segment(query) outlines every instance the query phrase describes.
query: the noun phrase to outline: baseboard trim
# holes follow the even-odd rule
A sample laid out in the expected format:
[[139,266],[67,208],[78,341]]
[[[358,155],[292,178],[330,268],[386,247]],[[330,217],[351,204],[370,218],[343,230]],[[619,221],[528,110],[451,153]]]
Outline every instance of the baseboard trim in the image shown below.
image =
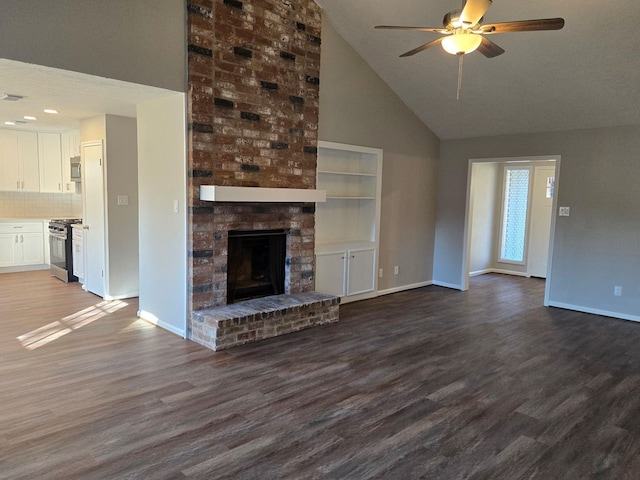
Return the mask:
[[166,330],[183,338],[186,338],[186,333],[184,329],[178,328],[159,319],[154,315],[149,312],[142,310],[137,311],[137,316],[141,319],[154,325],[162,328]]
[[105,295],[103,298],[108,301],[118,300],[122,300],[131,298],[135,298],[139,296],[139,292],[130,292],[132,293],[118,295],[114,296],[109,295]]
[[469,277],[479,276],[482,275],[490,273],[493,273],[494,271],[493,269],[489,268],[490,269],[485,269],[472,272],[469,273]]
[[396,293],[403,291],[419,288],[432,285],[434,283],[431,281],[424,281],[426,282],[421,282],[413,284],[400,286],[378,291],[378,296]]
[[490,272],[487,273],[493,273],[510,275],[517,276],[526,277],[530,276],[527,273],[508,270],[498,269],[490,269]]
[[550,301],[548,306],[581,312],[586,313],[598,315],[630,321],[640,322],[640,316],[621,313],[604,310],[597,309],[576,305]]
[[432,283],[434,286],[438,286],[446,288],[454,289],[462,291],[463,289],[461,285],[447,283],[434,280],[433,279]]

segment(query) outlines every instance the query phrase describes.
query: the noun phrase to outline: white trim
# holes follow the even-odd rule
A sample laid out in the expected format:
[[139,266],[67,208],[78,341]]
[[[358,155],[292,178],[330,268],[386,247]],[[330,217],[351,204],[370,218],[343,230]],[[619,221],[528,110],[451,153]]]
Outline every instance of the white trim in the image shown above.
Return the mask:
[[525,272],[519,272],[510,270],[498,269],[491,269],[491,273],[503,274],[517,276],[525,277],[529,277],[529,275]]
[[489,269],[485,269],[472,272],[469,272],[469,277],[479,276],[482,275],[492,273],[494,273],[494,269],[490,268]]
[[348,144],[326,141],[322,140],[318,140],[317,145],[318,148],[330,149],[348,151],[359,153],[364,153],[377,155],[382,156],[383,150],[379,148]]
[[134,292],[123,294],[113,296],[109,295],[105,295],[102,299],[109,301],[128,299],[132,298],[136,298],[140,295],[138,291]]
[[403,291],[419,288],[427,286],[433,285],[433,281],[426,281],[424,282],[420,282],[416,283],[392,288],[378,291],[378,295],[384,295],[396,293]]
[[203,185],[200,188],[199,200],[208,201],[233,202],[296,202],[313,203],[326,201],[326,190],[304,189],[281,188],[246,187],[226,186]]
[[432,283],[434,286],[438,286],[457,290],[464,291],[461,285],[452,284],[444,282],[440,282],[433,279]]
[[186,338],[185,329],[180,329],[170,324],[158,319],[152,314],[143,310],[139,310],[136,315],[141,319],[150,323],[154,325],[162,328],[183,338]]
[[555,302],[551,301],[548,306],[592,314],[615,318],[625,320],[640,322],[640,316],[636,315],[632,315],[591,308],[587,307],[570,304],[566,304],[561,302]]

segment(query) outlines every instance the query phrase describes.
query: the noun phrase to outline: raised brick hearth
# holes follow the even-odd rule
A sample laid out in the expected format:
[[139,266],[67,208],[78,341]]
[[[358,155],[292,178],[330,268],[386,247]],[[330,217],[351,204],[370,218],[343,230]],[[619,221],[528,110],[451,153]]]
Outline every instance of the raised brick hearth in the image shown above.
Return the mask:
[[313,291],[294,295],[280,295],[250,300],[227,306],[193,312],[193,334],[200,343],[214,350],[219,350],[301,330],[302,329],[338,321],[339,298]]
[[[321,10],[314,0],[188,0],[188,32],[189,204],[190,258],[189,305],[191,321],[188,327],[189,338],[217,349],[217,341],[212,344],[207,338],[223,338],[210,332],[202,333],[201,311],[227,307],[227,279],[228,231],[284,229],[287,233],[285,276],[285,294],[295,295],[312,291],[314,283],[315,204],[298,203],[234,203],[206,202],[199,199],[200,185],[313,189],[316,181],[318,107],[321,31]],[[262,334],[252,333],[227,344],[243,343],[249,338],[265,338]],[[268,330],[269,334],[294,330],[300,325],[298,320],[291,321],[298,326]],[[317,318],[309,320],[308,325],[326,322],[326,312],[321,312]]]

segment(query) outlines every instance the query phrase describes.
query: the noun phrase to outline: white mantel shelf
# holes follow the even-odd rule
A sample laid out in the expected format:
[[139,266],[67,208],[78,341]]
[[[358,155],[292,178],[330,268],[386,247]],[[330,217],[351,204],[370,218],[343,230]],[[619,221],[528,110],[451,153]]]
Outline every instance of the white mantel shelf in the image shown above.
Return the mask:
[[200,200],[206,201],[223,202],[236,202],[295,203],[300,202],[305,203],[326,202],[326,190],[281,188],[246,187],[226,186],[202,185],[200,188]]

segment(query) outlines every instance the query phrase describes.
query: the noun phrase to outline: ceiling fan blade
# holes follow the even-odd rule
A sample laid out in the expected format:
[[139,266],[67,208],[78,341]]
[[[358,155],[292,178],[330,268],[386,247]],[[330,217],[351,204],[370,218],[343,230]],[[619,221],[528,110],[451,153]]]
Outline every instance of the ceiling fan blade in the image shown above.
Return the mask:
[[380,29],[388,29],[407,30],[422,31],[440,33],[451,33],[444,28],[426,27],[402,26],[377,25],[373,28]]
[[482,36],[482,41],[480,45],[477,50],[481,54],[488,58],[492,58],[501,55],[506,51],[492,41]]
[[564,19],[560,18],[550,18],[548,19],[541,19],[518,21],[500,23],[483,25],[479,28],[480,32],[484,34],[491,34],[532,31],[557,30],[562,29],[564,25]]
[[460,15],[460,20],[465,26],[467,28],[475,26],[485,14],[492,3],[492,0],[467,0]]
[[401,55],[399,56],[402,57],[406,57],[411,56],[433,46],[440,44],[445,37],[441,37],[437,39],[420,46]]

